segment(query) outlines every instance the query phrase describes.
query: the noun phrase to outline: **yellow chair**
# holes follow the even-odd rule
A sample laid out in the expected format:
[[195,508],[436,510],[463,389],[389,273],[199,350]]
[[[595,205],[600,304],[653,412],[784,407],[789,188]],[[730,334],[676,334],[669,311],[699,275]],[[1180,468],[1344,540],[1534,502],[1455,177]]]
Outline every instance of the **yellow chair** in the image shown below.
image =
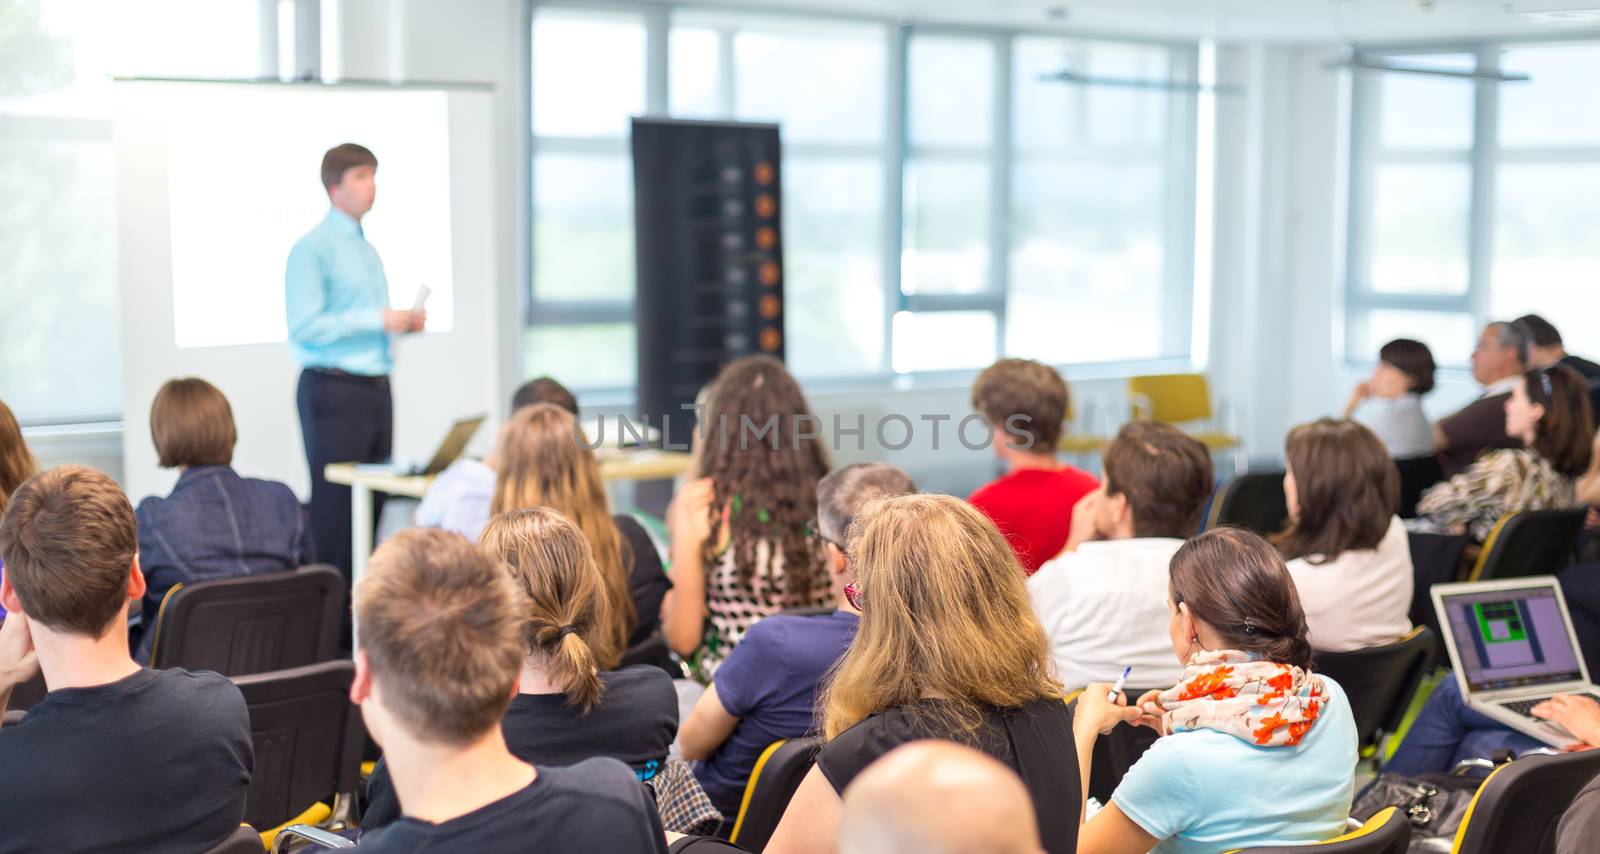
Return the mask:
[[1411,836],[1411,826],[1408,818],[1395,807],[1388,807],[1375,814],[1359,828],[1327,841],[1305,845],[1256,847],[1232,851],[1228,854],[1406,854]]
[[1130,377],[1127,388],[1132,416],[1136,418],[1145,418],[1177,425],[1184,425],[1200,422],[1203,427],[1190,433],[1213,453],[1229,450],[1235,451],[1235,468],[1244,471],[1243,449],[1240,437],[1214,428],[1211,395],[1206,377],[1201,374],[1169,374]]
[[1085,433],[1074,432],[1073,428],[1076,421],[1075,396],[1069,388],[1068,402],[1066,416],[1062,426],[1062,433],[1057,445],[1059,452],[1075,455],[1093,455],[1101,453],[1110,440],[1110,437]]
[[1600,773],[1600,751],[1590,750],[1566,754],[1526,756],[1498,767],[1481,784],[1462,819],[1453,843],[1452,854],[1494,854],[1510,851],[1554,851],[1554,835],[1558,822],[1579,792]]
[[1554,575],[1574,562],[1578,542],[1586,515],[1586,508],[1572,509],[1520,511],[1505,514],[1496,523],[1485,540],[1469,577],[1470,581],[1528,577],[1536,575]]
[[814,763],[821,746],[821,738],[780,739],[768,746],[759,757],[747,784],[730,838],[731,842],[751,851],[761,851],[774,832],[790,799]]

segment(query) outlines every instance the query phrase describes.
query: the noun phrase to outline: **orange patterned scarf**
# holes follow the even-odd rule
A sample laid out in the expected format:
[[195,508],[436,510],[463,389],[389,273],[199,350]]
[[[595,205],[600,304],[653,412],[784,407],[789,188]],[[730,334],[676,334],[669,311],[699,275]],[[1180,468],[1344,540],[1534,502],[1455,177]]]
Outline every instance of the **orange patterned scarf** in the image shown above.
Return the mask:
[[1297,746],[1316,721],[1327,694],[1322,678],[1294,666],[1264,661],[1240,651],[1224,650],[1194,653],[1190,659],[1178,684],[1160,695],[1158,701],[1166,711],[1165,720],[1168,733],[1207,729],[1228,733],[1258,746]]

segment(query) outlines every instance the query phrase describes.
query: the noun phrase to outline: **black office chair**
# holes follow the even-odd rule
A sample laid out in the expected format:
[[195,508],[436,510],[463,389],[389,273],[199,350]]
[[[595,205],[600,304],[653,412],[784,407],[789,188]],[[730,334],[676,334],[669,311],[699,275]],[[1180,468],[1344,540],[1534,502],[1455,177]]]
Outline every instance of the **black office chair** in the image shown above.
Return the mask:
[[789,801],[812,766],[821,747],[821,738],[778,740],[767,747],[760,756],[747,783],[737,818],[730,836],[730,841],[751,852],[760,852],[770,839]]
[[13,712],[25,713],[45,697],[47,690],[41,671],[30,679],[14,687],[5,707],[6,714]]
[[232,577],[175,586],[165,595],[150,630],[155,632],[150,661],[151,667],[179,667],[192,670],[210,670],[229,677],[280,670],[331,660],[337,655],[339,630],[344,608],[344,582],[336,567],[318,564],[288,572]]
[[1527,577],[1534,575],[1553,575],[1575,562],[1577,545],[1587,512],[1586,508],[1525,511],[1506,514],[1495,525],[1486,539],[1469,579],[1473,581]]
[[1228,854],[1407,854],[1411,836],[1411,824],[1406,814],[1395,807],[1387,807],[1371,817],[1359,828],[1331,840],[1307,845],[1256,847],[1235,850]]
[[1413,593],[1409,614],[1410,622],[1415,626],[1427,626],[1437,638],[1442,637],[1440,624],[1429,593],[1434,584],[1460,581],[1463,553],[1471,541],[1467,535],[1407,532],[1413,568]]
[[1600,751],[1582,751],[1576,753],[1525,756],[1497,768],[1480,786],[1457,832],[1453,851],[1457,854],[1487,854],[1513,851],[1540,854],[1554,851],[1558,823],[1578,792],[1600,773]]
[[[1098,738],[1095,743],[1091,766],[1089,792],[1102,804],[1108,801],[1127,772],[1160,735],[1148,727],[1118,723],[1109,734]],[[1126,694],[1131,700],[1143,695],[1146,689],[1128,688]]]
[[1423,492],[1444,479],[1443,468],[1436,454],[1422,457],[1394,460],[1399,475],[1400,491],[1400,502],[1398,514],[1403,518],[1415,518],[1417,505]]
[[[358,710],[349,700],[349,689],[354,676],[354,662],[342,659],[287,670],[232,678],[248,705],[255,755],[255,766],[247,793],[245,821],[258,828],[276,828],[287,823],[326,819],[331,824],[350,820],[354,795],[360,784],[359,768],[365,733]],[[307,819],[307,813],[320,803],[325,809],[314,810],[321,819]]]
[[1206,530],[1224,526],[1243,527],[1264,536],[1282,531],[1288,521],[1287,501],[1282,486],[1284,471],[1240,475],[1224,483],[1213,498],[1205,525]]
[[225,840],[205,852],[205,854],[262,854],[263,848],[260,834],[247,824],[239,827]]
[[1390,644],[1345,652],[1315,652],[1314,669],[1336,681],[1347,696],[1356,723],[1359,746],[1379,746],[1385,735],[1398,730],[1411,700],[1433,663],[1436,653],[1436,635],[1425,626],[1417,626],[1405,637]]
[[658,631],[653,633],[644,640],[628,648],[620,659],[619,668],[640,664],[647,664],[661,669],[674,678],[686,678],[681,665],[673,658],[663,635]]

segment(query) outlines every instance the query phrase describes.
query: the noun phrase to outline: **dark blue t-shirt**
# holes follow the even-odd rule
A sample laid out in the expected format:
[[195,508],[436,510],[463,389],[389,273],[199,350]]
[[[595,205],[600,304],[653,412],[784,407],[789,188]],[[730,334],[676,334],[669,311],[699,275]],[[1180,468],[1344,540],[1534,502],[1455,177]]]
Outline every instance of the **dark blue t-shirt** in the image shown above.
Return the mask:
[[746,783],[761,753],[774,741],[805,736],[814,729],[817,687],[824,674],[847,650],[858,626],[858,616],[841,610],[825,616],[774,615],[758,621],[717,671],[714,680],[717,695],[728,714],[741,719],[730,737],[711,758],[695,764],[695,774],[712,800],[730,822],[736,817]]

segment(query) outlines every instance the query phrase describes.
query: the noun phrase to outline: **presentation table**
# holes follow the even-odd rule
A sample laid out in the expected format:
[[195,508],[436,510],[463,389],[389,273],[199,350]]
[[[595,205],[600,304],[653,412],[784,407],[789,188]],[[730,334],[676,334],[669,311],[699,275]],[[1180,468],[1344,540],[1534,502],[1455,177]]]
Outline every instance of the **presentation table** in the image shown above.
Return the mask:
[[[352,584],[360,578],[373,548],[372,494],[376,492],[420,499],[433,480],[432,475],[405,475],[370,469],[355,463],[332,463],[325,466],[324,477],[330,483],[351,486],[352,493]],[[624,449],[596,453],[602,477],[607,481],[642,481],[680,478],[690,470],[691,456],[686,452],[649,449]]]

